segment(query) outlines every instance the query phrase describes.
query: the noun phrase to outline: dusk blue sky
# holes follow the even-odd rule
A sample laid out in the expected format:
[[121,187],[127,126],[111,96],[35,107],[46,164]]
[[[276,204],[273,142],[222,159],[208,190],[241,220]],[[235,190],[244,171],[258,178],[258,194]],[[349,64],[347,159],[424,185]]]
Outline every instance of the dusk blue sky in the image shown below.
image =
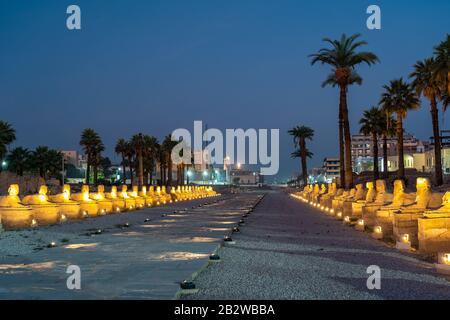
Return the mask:
[[[353,133],[359,129],[357,123],[363,110],[378,103],[382,85],[394,78],[409,75],[415,62],[432,54],[433,46],[440,42],[450,30],[450,0],[418,1],[365,1],[237,0],[221,1],[209,0],[151,1],[122,0],[24,1],[0,0],[0,119],[10,122],[17,131],[17,140],[13,146],[35,147],[42,144],[59,149],[80,149],[78,143],[81,130],[90,126],[101,134],[107,149],[106,154],[117,160],[113,152],[115,141],[141,131],[161,138],[176,128],[192,128],[194,120],[203,120],[211,128],[280,128],[281,157],[280,180],[299,170],[299,160],[289,159],[294,144],[286,132],[295,125],[304,124],[314,128],[316,133],[310,148],[315,155],[309,166],[320,166],[324,157],[337,155],[337,129],[338,89],[320,87],[329,71],[329,67],[311,66],[308,55],[322,47],[321,38],[326,37],[337,38],[343,33],[361,33],[369,43],[366,49],[375,52],[382,62],[370,68],[363,66],[358,70],[364,79],[363,85],[349,89],[350,119]],[[425,102],[421,110],[410,114],[405,122],[406,130],[425,140],[432,134],[429,107]],[[82,31],[69,31],[66,27],[66,7],[71,4],[80,5],[82,13]],[[366,8],[371,4],[380,5],[382,12],[382,31],[371,31],[366,28]],[[448,122],[443,117],[442,128],[449,128]]]

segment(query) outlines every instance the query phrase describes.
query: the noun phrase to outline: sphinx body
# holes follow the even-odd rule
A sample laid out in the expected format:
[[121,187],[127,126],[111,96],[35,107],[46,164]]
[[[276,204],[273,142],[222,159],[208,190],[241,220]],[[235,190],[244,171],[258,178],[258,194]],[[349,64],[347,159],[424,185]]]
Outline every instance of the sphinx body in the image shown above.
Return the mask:
[[81,219],[85,217],[82,212],[80,208],[80,204],[76,201],[70,200],[71,193],[70,190],[70,185],[66,184],[63,187],[62,192],[58,194],[49,196],[50,201],[59,205],[61,214],[65,216],[68,219]]
[[355,187],[355,192],[353,197],[350,197],[344,200],[342,206],[342,212],[341,217],[337,218],[341,219],[346,216],[352,216],[353,204],[353,203],[357,203],[359,201],[363,201],[366,197],[366,192],[364,188],[363,184],[357,184]]
[[350,189],[352,190],[346,191],[342,189],[342,194],[335,197],[332,201],[332,211],[335,215],[340,212],[342,216],[342,214],[344,201],[348,200],[353,198],[356,192],[355,188]]
[[90,186],[84,185],[83,185],[80,193],[75,193],[71,194],[71,199],[79,203],[80,205],[80,211],[81,209],[83,215],[88,215],[86,216],[94,217],[98,216],[99,212],[99,208],[98,203],[90,198],[89,187]]
[[436,210],[426,210],[422,216],[418,218],[418,243],[419,251],[423,253],[429,253],[436,254],[442,252],[450,252],[450,192],[446,192],[442,199],[442,206]]
[[145,204],[147,207],[151,207],[153,204],[153,199],[149,193],[147,192],[147,188],[146,186],[142,186],[141,191],[138,193],[140,197],[144,198],[145,200]]
[[372,230],[376,224],[376,220],[377,212],[381,207],[391,204],[393,200],[393,194],[388,193],[386,190],[386,184],[384,180],[376,180],[376,196],[373,202],[367,204],[362,207],[362,218],[366,227]]
[[331,183],[328,187],[328,192],[321,197],[320,200],[320,205],[326,208],[332,207],[329,205],[330,199],[332,199],[336,194],[337,189],[336,184],[337,183]]
[[106,198],[105,190],[103,185],[99,185],[97,188],[97,193],[90,193],[89,196],[92,200],[96,201],[98,206],[98,215],[102,215],[113,212],[114,208],[113,201],[109,200],[111,199]]
[[394,240],[400,242],[403,236],[407,235],[412,246],[418,246],[418,218],[422,216],[425,211],[430,210],[435,210],[442,206],[443,193],[433,193],[431,190],[431,186],[430,181],[426,178],[417,178],[416,187],[416,200],[414,204],[402,207],[398,210],[394,212],[393,226]]
[[367,191],[366,196],[364,200],[357,200],[352,203],[352,209],[351,214],[348,214],[353,220],[362,217],[362,211],[364,206],[372,204],[375,200],[376,196],[376,190],[374,187],[374,183],[372,182],[367,182],[366,185]]
[[23,204],[31,207],[33,211],[33,217],[37,222],[38,225],[49,225],[58,223],[63,221],[67,218],[61,213],[60,206],[57,204],[49,201],[47,194],[48,190],[47,186],[43,185],[39,188],[39,193],[35,195],[28,195],[23,198]]
[[0,219],[1,223],[6,230],[12,230],[24,228],[28,228],[33,226],[33,215],[32,208],[23,204],[20,200],[19,195],[19,184],[14,184],[9,187],[8,191],[8,195],[0,197]]

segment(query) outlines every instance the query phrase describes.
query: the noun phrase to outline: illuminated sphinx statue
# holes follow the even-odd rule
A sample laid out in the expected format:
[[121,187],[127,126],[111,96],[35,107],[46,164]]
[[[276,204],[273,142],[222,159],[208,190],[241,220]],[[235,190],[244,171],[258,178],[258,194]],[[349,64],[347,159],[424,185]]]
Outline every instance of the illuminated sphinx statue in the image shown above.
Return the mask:
[[366,196],[364,200],[357,200],[352,203],[352,212],[348,216],[353,219],[362,217],[362,209],[364,206],[372,204],[375,200],[377,193],[373,182],[367,182],[366,185],[367,191]]
[[128,191],[128,196],[133,199],[134,199],[136,208],[141,208],[145,207],[146,203],[146,199],[140,196],[139,195],[138,186],[132,186],[132,189],[129,193]]
[[393,194],[386,192],[386,184],[384,180],[376,180],[376,196],[373,202],[367,204],[362,207],[362,217],[364,225],[370,229],[371,229],[375,226],[376,222],[377,211],[384,206],[389,205],[393,200]]
[[70,185],[66,184],[63,187],[62,192],[58,194],[49,196],[49,200],[59,205],[61,214],[65,216],[68,219],[81,219],[85,217],[85,216],[80,208],[80,204],[76,201],[70,200],[71,194],[70,189]]
[[147,192],[147,188],[146,186],[142,186],[140,193],[139,191],[139,196],[145,199],[145,204],[147,207],[151,207],[153,204],[153,199],[151,195]]
[[342,215],[343,205],[344,201],[351,199],[355,196],[356,190],[357,189],[353,188],[349,191],[343,191],[341,195],[336,196],[332,201],[332,206],[333,212],[335,215],[340,212],[341,216]]
[[136,208],[136,203],[135,199],[130,197],[127,191],[127,187],[126,185],[122,185],[121,191],[118,195],[118,197],[125,201],[125,206],[127,210],[132,210]]
[[90,217],[94,217],[98,216],[99,212],[99,207],[98,202],[90,198],[89,187],[88,185],[83,185],[81,189],[81,192],[77,193],[72,193],[71,195],[71,199],[78,202],[80,204],[80,208],[83,214],[83,215],[87,215]]
[[340,217],[337,218],[342,218],[346,216],[350,216],[352,215],[352,211],[353,203],[364,200],[366,196],[366,192],[364,188],[363,184],[357,184],[355,187],[355,192],[353,197],[349,197],[343,201],[342,208],[342,213]]
[[28,228],[34,225],[33,218],[33,213],[31,207],[25,205],[21,203],[19,196],[19,184],[11,184],[8,190],[8,196],[0,196],[0,220],[3,226],[7,230],[11,230],[24,228]]
[[99,215],[102,215],[113,212],[114,208],[113,201],[109,200],[111,199],[106,198],[105,189],[103,185],[99,185],[97,188],[97,192],[95,193],[90,193],[90,198],[97,202],[98,205]]
[[426,178],[417,178],[416,185],[416,199],[414,204],[401,207],[399,210],[394,212],[393,226],[394,240],[399,241],[400,242],[405,235],[407,235],[412,246],[417,246],[418,242],[418,218],[422,216],[425,211],[438,209],[445,204],[442,203],[443,199],[443,193],[435,193],[431,191],[430,181]]
[[117,188],[116,186],[112,186],[110,192],[105,194],[106,199],[110,200],[112,202],[113,206],[113,212],[115,212],[117,213],[127,209],[126,208],[126,203],[124,199],[119,197],[118,195]]
[[61,214],[60,206],[59,205],[49,201],[49,199],[47,195],[48,189],[46,185],[41,185],[38,194],[25,196],[23,199],[23,204],[30,206],[33,210],[33,216],[36,221],[38,225],[49,225],[58,223],[63,221],[67,218]]
[[422,216],[418,218],[418,247],[420,252],[423,253],[434,254],[450,252],[450,192],[446,192],[442,199],[442,206],[436,210],[426,210]]

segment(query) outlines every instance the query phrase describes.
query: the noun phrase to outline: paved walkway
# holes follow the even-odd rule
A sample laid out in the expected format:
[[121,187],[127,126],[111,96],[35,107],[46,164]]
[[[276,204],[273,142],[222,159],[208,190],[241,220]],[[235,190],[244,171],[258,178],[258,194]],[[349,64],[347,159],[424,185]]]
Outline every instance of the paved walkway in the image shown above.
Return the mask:
[[[248,210],[257,200],[257,195],[232,195],[178,203],[172,205],[113,215],[34,230],[15,232],[0,232],[0,299],[173,299],[180,283],[207,263],[209,256],[240,219],[244,211]],[[68,265],[78,265],[81,269],[81,290],[68,290],[66,284],[67,277],[66,270]],[[59,245],[54,248],[45,247],[53,240]],[[103,229],[101,234],[91,234],[99,229]],[[220,201],[199,207],[198,205],[216,201]],[[129,227],[124,227],[124,223],[129,223]]]
[[[416,259],[413,254],[404,254],[372,238],[366,233],[362,233],[343,225],[334,219],[283,193],[269,193],[249,217],[245,226],[241,226],[241,233],[232,237],[237,242],[233,245],[227,245],[219,250],[222,261],[207,268],[201,273],[195,282],[200,291],[196,294],[184,297],[184,299],[416,299],[450,299],[450,284],[447,280],[436,275],[431,265]],[[368,290],[366,284],[368,275],[366,272],[369,265],[378,265],[381,269],[381,290]]]

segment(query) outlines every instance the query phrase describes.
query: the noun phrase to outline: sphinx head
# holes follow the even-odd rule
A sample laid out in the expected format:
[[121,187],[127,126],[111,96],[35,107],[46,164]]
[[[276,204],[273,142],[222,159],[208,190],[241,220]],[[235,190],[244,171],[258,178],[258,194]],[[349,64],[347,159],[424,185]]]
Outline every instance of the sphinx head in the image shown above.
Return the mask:
[[121,190],[123,192],[127,192],[127,185],[122,185]]
[[9,196],[18,196],[19,194],[19,185],[17,184],[13,184],[9,186],[8,191]]
[[404,191],[404,184],[403,180],[395,180],[394,183],[394,194],[396,194],[403,193]]
[[64,200],[69,200],[70,196],[70,185],[66,184],[64,184],[62,192],[63,194]]
[[376,181],[376,188],[377,192],[385,192],[386,190],[386,186],[385,181],[380,179]]
[[97,192],[100,193],[104,193],[105,190],[104,185],[99,185],[97,189]]
[[39,189],[39,193],[38,191],[39,195],[41,195],[46,196],[48,191],[48,189],[46,185],[41,185]]
[[357,184],[356,187],[356,191],[362,191],[363,189],[363,184]]
[[417,178],[416,183],[416,187],[417,191],[422,191],[422,192],[426,191],[430,189],[430,182],[428,178]]
[[366,187],[369,191],[373,189],[374,187],[374,186],[373,182],[367,182],[366,185]]
[[450,206],[450,192],[446,192],[443,197],[442,200],[442,204],[445,206]]
[[142,190],[141,188],[142,192],[143,195],[144,193],[144,196],[147,192],[147,190],[146,186],[142,186]]

